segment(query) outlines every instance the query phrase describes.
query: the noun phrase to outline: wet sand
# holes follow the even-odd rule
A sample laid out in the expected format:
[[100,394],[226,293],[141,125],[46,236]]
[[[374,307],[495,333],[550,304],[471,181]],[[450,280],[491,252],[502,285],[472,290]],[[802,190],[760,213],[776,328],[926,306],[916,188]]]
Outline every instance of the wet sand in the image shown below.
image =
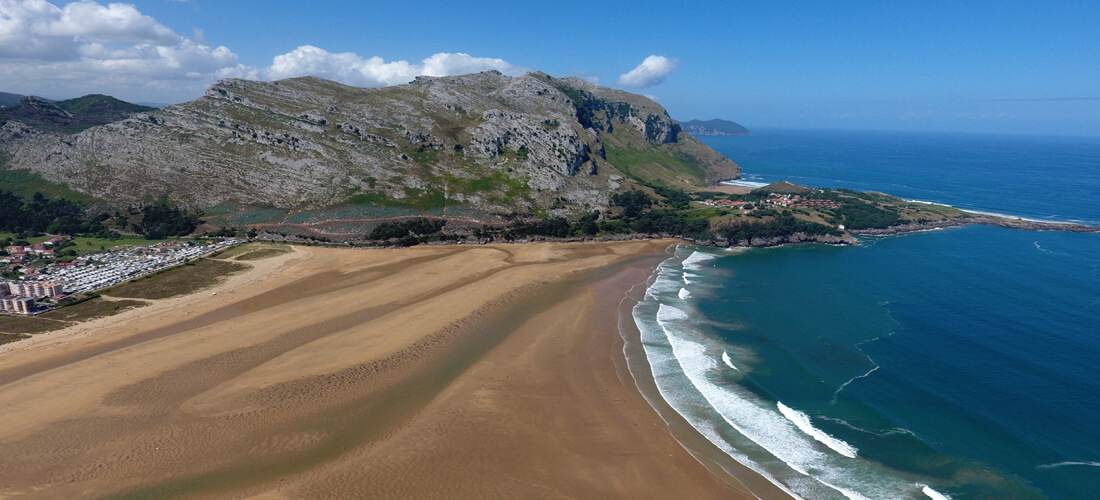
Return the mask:
[[295,253],[253,263],[258,267],[209,290],[14,344],[0,358],[0,498],[190,497],[197,498],[333,498],[606,497],[752,498],[737,480],[709,471],[676,441],[665,423],[642,398],[623,369],[618,324],[620,300],[631,286],[644,281],[664,256],[669,240],[586,244],[426,247],[372,251],[295,248]]

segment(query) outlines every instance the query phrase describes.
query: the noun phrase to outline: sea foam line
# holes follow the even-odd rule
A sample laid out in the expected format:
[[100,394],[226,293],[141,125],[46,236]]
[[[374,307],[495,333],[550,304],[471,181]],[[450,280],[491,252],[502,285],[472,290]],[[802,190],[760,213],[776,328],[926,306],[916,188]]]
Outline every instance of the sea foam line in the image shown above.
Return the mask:
[[1039,469],[1049,469],[1062,467],[1069,466],[1081,466],[1100,467],[1100,462],[1065,461],[1067,462],[1063,462],[1041,465],[1040,465],[1035,468]]
[[856,380],[867,377],[880,368],[877,364],[867,372],[861,375],[852,378],[844,383],[835,391],[829,404],[832,405],[836,405],[840,393],[843,389]]
[[[641,310],[646,301],[640,301],[633,307],[632,316],[640,334],[639,340],[653,376],[660,398],[678,414],[689,421],[692,427],[714,445],[738,462],[759,474],[775,486],[796,500],[805,500],[764,466],[749,458],[718,434],[716,426],[705,420],[694,419],[677,406],[678,398],[686,397],[684,392],[670,387],[665,374],[659,367],[673,363],[677,364],[676,373],[683,374],[682,367],[679,367],[679,362],[674,356],[662,359],[656,355],[654,350],[648,346],[656,342],[658,337],[665,339],[666,335],[660,327],[652,328],[649,323],[643,320]],[[707,401],[701,392],[695,392],[704,400],[694,404],[702,403]],[[648,402],[649,396],[642,392]],[[646,299],[651,298],[647,290]],[[654,402],[650,401],[652,407]]]
[[858,450],[847,442],[836,438],[815,427],[807,414],[791,408],[781,402],[777,402],[778,408],[783,415],[805,433],[840,454],[852,458],[856,458]]
[[[789,420],[754,403],[734,389],[721,387],[705,378],[704,373],[714,368],[713,358],[708,357],[704,346],[674,334],[674,324],[691,317],[684,311],[659,302],[656,316],[657,324],[668,342],[681,373],[723,421],[743,436],[747,438],[795,471],[853,500],[868,498],[864,493],[853,490],[851,486],[834,484],[855,481],[874,498],[891,498],[904,495],[898,488],[900,484],[867,483],[861,480],[862,474],[855,473],[847,467],[832,463],[834,459],[810,446],[809,436],[803,433]],[[690,421],[698,421],[681,412]],[[672,405],[673,400],[665,399]]]
[[1058,224],[1090,224],[1089,222],[1079,221],[1075,219],[1062,221],[1050,219],[1040,219],[1008,214],[970,209],[964,209],[948,204],[912,199],[906,199],[907,202],[946,207],[959,209],[969,213],[997,217],[1007,219],[1016,219],[1031,222]]

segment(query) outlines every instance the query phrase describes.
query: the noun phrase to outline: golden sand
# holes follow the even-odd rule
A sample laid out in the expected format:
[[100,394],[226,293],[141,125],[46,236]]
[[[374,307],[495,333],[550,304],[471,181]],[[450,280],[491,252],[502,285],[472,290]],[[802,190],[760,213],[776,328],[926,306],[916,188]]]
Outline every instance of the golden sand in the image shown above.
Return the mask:
[[391,498],[578,497],[712,498],[750,497],[738,482],[711,474],[673,439],[664,423],[616,370],[618,305],[628,288],[645,280],[670,244],[667,240],[585,244],[418,247],[396,250],[341,250],[298,247],[293,253],[250,263],[257,267],[209,290],[3,346],[0,355],[0,497]]

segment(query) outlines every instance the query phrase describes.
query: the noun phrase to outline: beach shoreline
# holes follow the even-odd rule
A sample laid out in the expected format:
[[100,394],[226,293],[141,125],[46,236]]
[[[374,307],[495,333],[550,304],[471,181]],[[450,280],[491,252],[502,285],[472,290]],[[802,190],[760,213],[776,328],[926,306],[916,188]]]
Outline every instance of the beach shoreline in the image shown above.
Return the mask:
[[[642,344],[641,335],[634,317],[634,308],[641,302],[656,276],[656,270],[646,282],[634,285],[620,302],[618,324],[620,339],[616,343],[615,362],[623,384],[634,388],[634,394],[648,404],[667,427],[671,435],[704,467],[717,477],[728,483],[738,484],[756,498],[771,499],[788,499],[792,497],[770,480],[727,454],[715,446],[661,396],[650,364]],[[666,259],[676,257],[670,252]]]
[[375,497],[572,496],[577,497],[670,496],[754,498],[745,484],[705,468],[616,366],[623,354],[619,312],[625,292],[648,278],[674,240],[637,240],[605,243],[462,246],[363,251],[296,247],[293,253],[269,259],[211,289],[48,334],[0,353],[0,443],[6,451],[0,466],[10,472],[0,483],[0,498],[125,495],[293,498],[354,496],[368,492]]

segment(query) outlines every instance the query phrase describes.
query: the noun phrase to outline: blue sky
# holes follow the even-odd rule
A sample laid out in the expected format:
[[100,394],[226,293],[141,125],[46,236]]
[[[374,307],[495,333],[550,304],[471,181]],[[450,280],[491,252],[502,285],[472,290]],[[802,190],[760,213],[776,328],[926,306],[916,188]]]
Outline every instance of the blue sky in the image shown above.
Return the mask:
[[555,76],[579,75],[607,85],[653,96],[678,119],[730,118],[751,128],[784,127],[1100,135],[1100,9],[1095,2],[1052,1],[896,2],[650,2],[355,2],[295,2],[275,0],[151,0],[117,4],[100,1],[0,0],[0,91],[64,98],[98,91],[133,101],[174,103],[197,98],[210,83],[227,76],[272,79],[311,73],[365,87],[406,82],[417,74],[446,74],[495,68],[510,74],[539,69]]

